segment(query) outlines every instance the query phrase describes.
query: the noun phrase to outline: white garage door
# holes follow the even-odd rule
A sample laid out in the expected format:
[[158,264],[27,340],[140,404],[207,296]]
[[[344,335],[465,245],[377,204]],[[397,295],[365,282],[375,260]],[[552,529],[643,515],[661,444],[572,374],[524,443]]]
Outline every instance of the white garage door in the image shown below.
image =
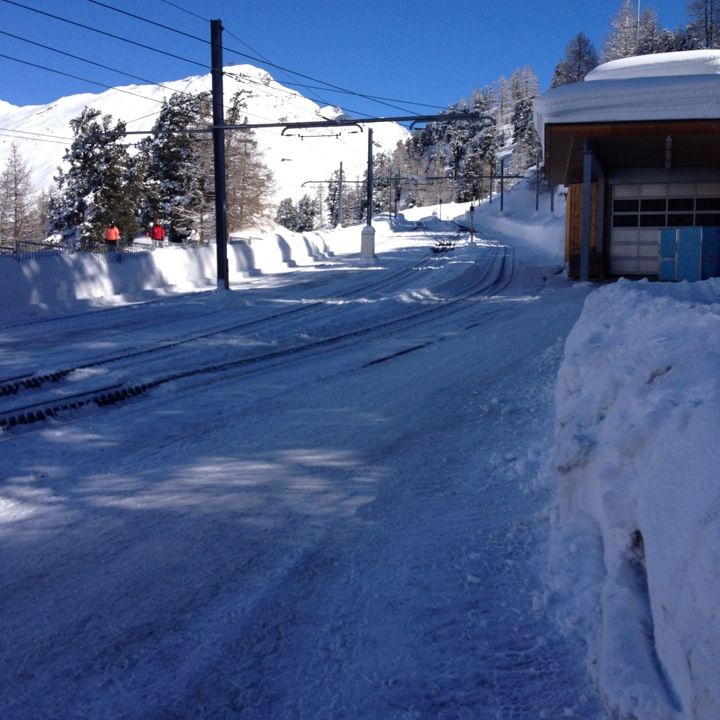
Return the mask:
[[720,183],[686,183],[682,184],[630,184],[613,186],[609,268],[611,274],[622,275],[657,275],[659,266],[658,242],[660,229],[667,227],[708,226],[720,226]]

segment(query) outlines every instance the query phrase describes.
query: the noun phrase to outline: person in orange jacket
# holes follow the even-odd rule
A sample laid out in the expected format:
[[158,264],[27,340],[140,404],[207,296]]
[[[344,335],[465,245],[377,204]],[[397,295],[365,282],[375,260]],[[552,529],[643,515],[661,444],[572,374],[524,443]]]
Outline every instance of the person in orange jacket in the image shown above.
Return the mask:
[[150,236],[152,240],[153,247],[162,247],[165,236],[165,230],[163,226],[156,220],[150,231]]
[[117,248],[121,235],[120,231],[116,224],[113,221],[108,227],[105,234],[105,240],[109,250],[110,249]]

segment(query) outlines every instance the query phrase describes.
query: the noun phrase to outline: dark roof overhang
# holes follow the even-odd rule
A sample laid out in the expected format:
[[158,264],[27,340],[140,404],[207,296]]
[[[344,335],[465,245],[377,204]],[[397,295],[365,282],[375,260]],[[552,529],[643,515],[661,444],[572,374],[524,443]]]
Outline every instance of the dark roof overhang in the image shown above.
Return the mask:
[[546,124],[544,142],[546,176],[553,185],[568,185],[583,182],[583,153],[586,140],[590,142],[596,158],[607,174],[613,170],[668,167],[668,138],[670,138],[670,161],[673,167],[693,168],[720,167],[720,119],[704,120],[694,120],[598,122],[590,123]]

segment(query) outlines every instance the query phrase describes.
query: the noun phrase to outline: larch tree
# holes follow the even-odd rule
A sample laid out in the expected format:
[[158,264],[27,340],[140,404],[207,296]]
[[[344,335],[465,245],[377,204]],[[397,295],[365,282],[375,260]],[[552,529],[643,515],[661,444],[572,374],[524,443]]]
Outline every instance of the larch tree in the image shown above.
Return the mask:
[[[242,229],[267,221],[274,181],[272,173],[264,162],[253,130],[234,130],[226,132],[226,155],[228,222],[229,228],[235,230]],[[240,91],[232,97],[225,121],[230,125],[241,124],[242,114],[246,107],[244,91]]]
[[607,62],[613,60],[637,55],[639,46],[639,24],[632,0],[623,0],[622,4],[612,22],[612,29],[603,42],[602,61]]
[[582,81],[588,73],[598,65],[598,56],[592,41],[582,32],[578,32],[565,47],[565,54],[562,60],[556,65],[551,82],[551,88]]
[[35,220],[35,204],[29,170],[16,143],[12,143],[10,150],[10,154],[0,176],[0,243],[4,245],[10,245],[17,249],[22,242],[34,239],[45,239],[36,236],[38,229]]
[[696,39],[697,47],[702,48],[720,48],[720,0],[691,0],[687,6],[687,10],[690,23],[689,28],[690,35]]
[[653,9],[645,9],[641,15],[639,23],[637,55],[644,55],[657,53],[665,51],[665,37],[663,32],[660,27],[657,15]]

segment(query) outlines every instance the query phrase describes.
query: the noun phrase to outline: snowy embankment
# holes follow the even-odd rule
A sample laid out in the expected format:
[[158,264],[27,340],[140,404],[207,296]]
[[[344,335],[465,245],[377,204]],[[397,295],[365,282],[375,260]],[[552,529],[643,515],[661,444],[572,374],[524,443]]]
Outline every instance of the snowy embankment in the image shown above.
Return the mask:
[[622,281],[593,292],[568,339],[556,389],[556,428],[550,480],[558,489],[552,596],[560,618],[588,638],[590,665],[610,707],[622,718],[661,720],[668,718],[716,718],[720,716],[720,622],[717,605],[720,589],[720,444],[717,437],[720,415],[720,279],[700,283],[672,285]]
[[[213,289],[217,284],[215,245],[182,247],[168,244],[159,249],[106,255],[83,253],[42,253],[18,261],[8,257],[0,257],[0,303],[5,319],[79,311],[83,309],[144,301],[155,297]],[[263,235],[232,238],[228,246],[229,275],[231,283],[250,278],[256,275],[281,273],[293,268],[312,264],[327,257],[331,251],[318,233],[300,235],[280,228]],[[141,239],[135,244],[142,247],[147,241]]]

